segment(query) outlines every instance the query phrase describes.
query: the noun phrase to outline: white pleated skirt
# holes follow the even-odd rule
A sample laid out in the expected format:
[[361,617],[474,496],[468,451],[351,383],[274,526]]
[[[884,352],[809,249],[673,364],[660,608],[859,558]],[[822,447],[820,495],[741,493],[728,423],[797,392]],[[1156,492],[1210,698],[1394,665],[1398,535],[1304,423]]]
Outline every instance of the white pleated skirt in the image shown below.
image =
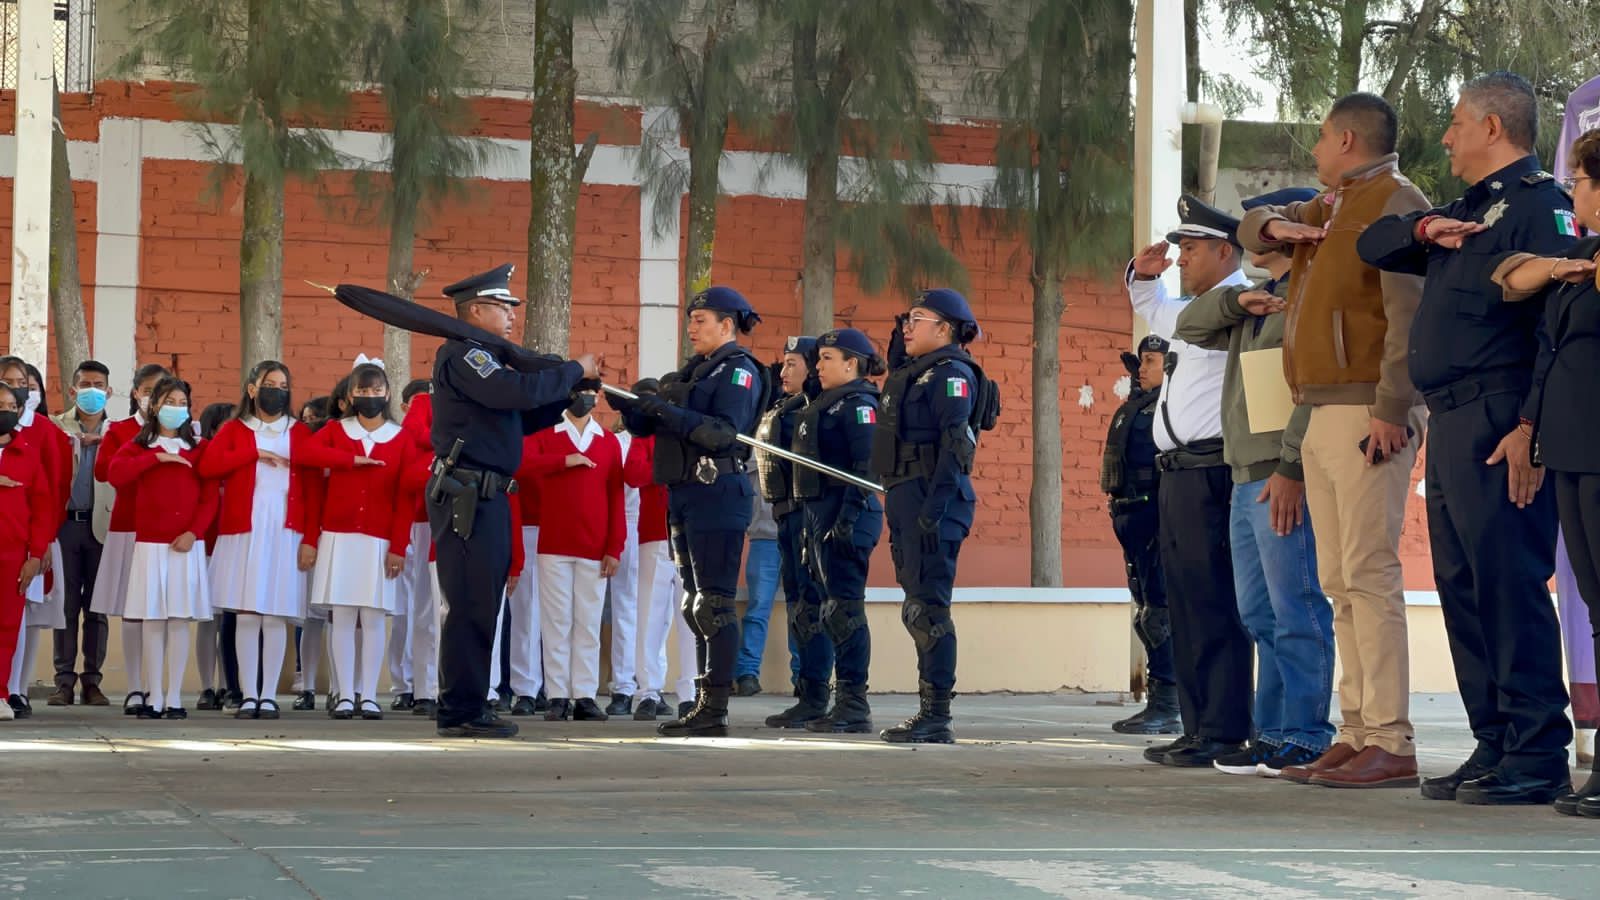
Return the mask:
[[314,610],[331,610],[335,608],[361,608],[378,609],[389,615],[395,614],[397,606],[396,595],[397,580],[385,577],[384,569],[390,541],[356,533],[324,533],[321,538],[313,574],[309,605]]
[[125,612],[127,618],[143,620],[209,620],[213,616],[204,544],[198,540],[188,553],[173,551],[168,544],[151,542],[136,542],[132,553]]
[[91,611],[113,616],[123,616],[127,589],[130,562],[136,536],[131,532],[109,532],[103,545],[101,559],[91,600]]
[[66,625],[64,610],[65,601],[64,564],[59,543],[53,541],[49,547],[52,569],[50,590],[45,589],[46,576],[42,573],[33,580],[25,594],[26,604],[23,627],[36,628],[64,629]]
[[251,528],[248,533],[219,536],[210,561],[211,592],[214,604],[220,609],[301,620],[306,615],[305,578],[298,568],[298,555],[302,535],[284,526],[287,519],[287,494],[265,489],[255,491],[252,503]]

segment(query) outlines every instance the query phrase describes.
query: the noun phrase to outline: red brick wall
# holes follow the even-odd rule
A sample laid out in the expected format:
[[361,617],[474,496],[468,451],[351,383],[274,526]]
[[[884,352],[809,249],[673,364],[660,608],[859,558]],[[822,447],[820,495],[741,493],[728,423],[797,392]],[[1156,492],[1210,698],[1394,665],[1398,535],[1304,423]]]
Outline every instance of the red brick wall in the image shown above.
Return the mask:
[[[96,209],[97,186],[92,182],[75,181],[73,187],[75,214],[77,225],[79,267],[83,290],[85,320],[89,327],[92,345],[94,307],[95,261],[97,228]],[[0,178],[0,350],[10,346],[10,299],[12,282],[13,179]],[[51,354],[54,358],[56,334],[52,317],[49,337]],[[56,388],[57,372],[53,369],[44,372],[47,382]],[[62,401],[57,393],[50,400],[50,409],[58,411]]]

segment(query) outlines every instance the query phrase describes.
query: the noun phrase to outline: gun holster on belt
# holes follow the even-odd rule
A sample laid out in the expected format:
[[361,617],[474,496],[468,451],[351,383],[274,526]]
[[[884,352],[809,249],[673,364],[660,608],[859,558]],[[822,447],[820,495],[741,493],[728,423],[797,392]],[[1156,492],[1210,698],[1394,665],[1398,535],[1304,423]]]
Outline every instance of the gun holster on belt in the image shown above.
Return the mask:
[[471,539],[477,504],[481,493],[480,477],[483,473],[458,468],[457,464],[465,439],[457,438],[448,457],[434,460],[433,471],[427,487],[428,502],[433,505],[449,504],[451,508],[451,530],[464,540]]

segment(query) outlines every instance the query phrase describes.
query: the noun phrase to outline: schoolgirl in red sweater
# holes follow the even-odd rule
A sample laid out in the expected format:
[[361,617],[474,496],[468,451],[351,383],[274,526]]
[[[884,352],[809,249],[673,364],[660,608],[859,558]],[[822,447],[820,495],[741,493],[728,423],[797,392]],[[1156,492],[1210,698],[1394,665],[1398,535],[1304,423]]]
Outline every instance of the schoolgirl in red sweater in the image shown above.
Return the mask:
[[237,613],[236,645],[245,699],[235,717],[277,719],[280,709],[274,697],[285,656],[290,624],[307,617],[305,574],[316,561],[315,524],[315,484],[323,469],[344,469],[373,462],[314,443],[312,432],[290,416],[290,372],[278,361],[265,361],[252,368],[235,419],[224,425],[200,461],[200,475],[220,481],[223,492],[217,543],[209,569],[215,606]]
[[[134,489],[115,494],[111,517],[91,600],[91,611],[121,618],[120,628],[128,688],[123,704],[124,714],[135,715],[145,703],[146,693],[143,683],[142,628],[138,620],[125,617],[126,588],[134,541]],[[132,383],[128,417],[107,425],[96,460],[94,474],[97,481],[109,483],[110,464],[122,446],[133,439],[145,423],[145,410],[155,386],[171,374],[164,366],[147,364],[138,368]]]
[[317,541],[310,599],[311,610],[330,614],[332,658],[340,692],[331,711],[335,719],[381,719],[384,713],[376,698],[385,648],[387,617],[396,611],[396,580],[401,573],[410,536],[416,496],[428,471],[414,443],[388,413],[388,380],[383,367],[363,362],[350,375],[349,398],[350,415],[323,427],[314,438],[316,444],[340,455],[370,457],[383,465],[333,471],[328,475],[318,516],[311,522],[306,539]]
[[[24,614],[24,587],[38,575],[54,533],[54,518],[50,511],[55,495],[50,484],[38,449],[23,442],[16,431],[26,400],[26,394],[0,388],[0,679],[9,679]],[[11,720],[15,714],[9,703],[0,703],[0,720]],[[6,695],[22,689],[21,685],[8,682],[5,688]]]
[[181,380],[166,377],[152,391],[149,417],[136,436],[119,449],[108,470],[111,484],[121,490],[137,486],[134,513],[135,542],[130,563],[125,614],[140,621],[148,698],[137,714],[142,719],[180,719],[188,717],[179,697],[190,651],[189,623],[213,617],[202,537],[217,511],[217,485],[203,478],[196,469],[204,453],[190,421],[189,386]]

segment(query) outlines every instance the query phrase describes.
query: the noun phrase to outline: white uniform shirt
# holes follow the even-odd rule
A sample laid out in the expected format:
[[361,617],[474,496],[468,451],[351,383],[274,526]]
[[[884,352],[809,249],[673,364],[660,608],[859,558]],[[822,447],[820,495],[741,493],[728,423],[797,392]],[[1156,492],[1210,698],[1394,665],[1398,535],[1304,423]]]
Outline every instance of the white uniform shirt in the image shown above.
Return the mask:
[[[1177,355],[1177,368],[1164,379],[1153,431],[1156,447],[1164,452],[1176,449],[1179,442],[1189,446],[1198,441],[1222,438],[1221,408],[1224,374],[1229,352],[1207,350],[1173,339],[1177,320],[1191,298],[1170,298],[1162,279],[1136,281],[1131,261],[1124,273],[1134,312],[1146,320],[1152,333],[1170,342],[1169,351]],[[1239,269],[1215,286],[1247,285],[1249,281]],[[1170,432],[1166,423],[1170,417]]]

